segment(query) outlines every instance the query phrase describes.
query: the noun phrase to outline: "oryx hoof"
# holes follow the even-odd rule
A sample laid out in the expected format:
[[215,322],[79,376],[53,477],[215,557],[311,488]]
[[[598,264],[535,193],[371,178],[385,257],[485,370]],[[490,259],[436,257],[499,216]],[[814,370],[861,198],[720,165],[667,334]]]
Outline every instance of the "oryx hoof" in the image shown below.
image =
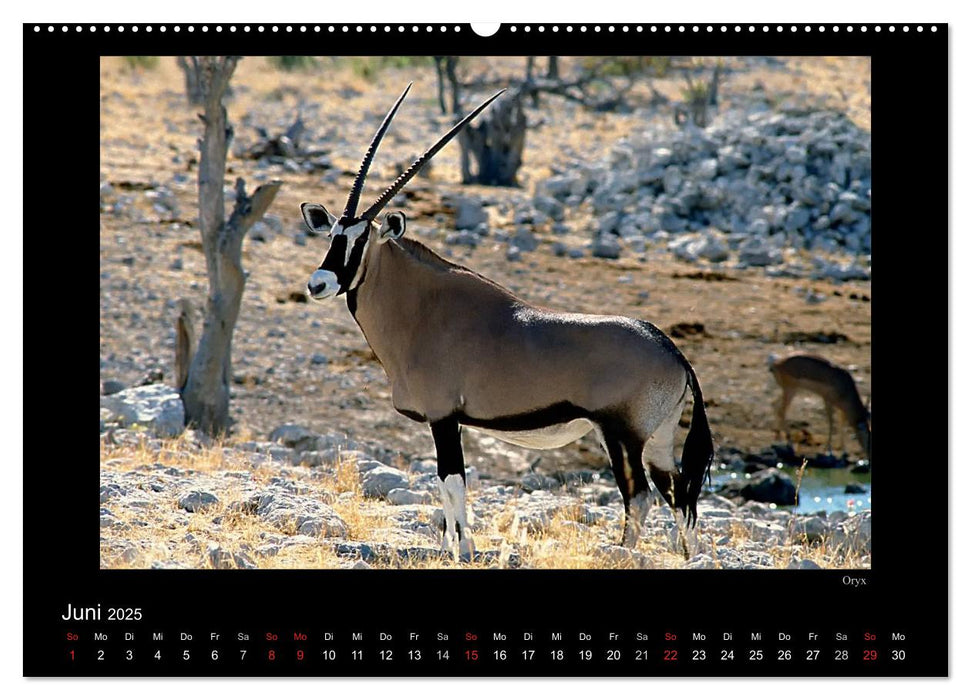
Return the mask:
[[451,533],[445,532],[442,537],[440,553],[443,558],[447,556],[453,557],[454,559],[458,550],[455,544],[455,536],[451,535]]
[[465,563],[470,563],[474,561],[476,551],[473,539],[471,537],[467,537],[460,540],[459,545],[458,560]]

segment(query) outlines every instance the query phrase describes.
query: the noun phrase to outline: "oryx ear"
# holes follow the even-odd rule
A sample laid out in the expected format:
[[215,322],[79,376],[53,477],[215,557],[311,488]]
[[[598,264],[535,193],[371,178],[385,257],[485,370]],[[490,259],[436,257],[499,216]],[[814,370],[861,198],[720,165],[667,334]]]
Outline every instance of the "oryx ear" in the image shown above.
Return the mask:
[[380,240],[395,240],[404,235],[406,228],[406,218],[404,212],[390,212],[385,218],[379,232]]
[[319,204],[305,203],[301,203],[301,212],[308,228],[315,233],[322,234],[326,234],[330,232],[336,220],[336,218],[327,211],[325,207]]

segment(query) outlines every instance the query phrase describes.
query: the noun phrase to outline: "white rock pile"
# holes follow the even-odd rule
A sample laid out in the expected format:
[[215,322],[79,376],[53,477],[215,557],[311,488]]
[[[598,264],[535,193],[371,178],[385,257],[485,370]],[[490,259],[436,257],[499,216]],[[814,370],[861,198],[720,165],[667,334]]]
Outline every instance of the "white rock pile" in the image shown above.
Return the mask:
[[862,258],[862,264],[829,265],[821,274],[841,279],[868,278],[871,241],[870,216],[871,161],[870,134],[839,113],[831,111],[735,111],[720,115],[710,127],[678,129],[655,126],[616,144],[603,163],[569,163],[562,173],[538,183],[533,203],[535,210],[564,217],[562,206],[576,209],[588,202],[596,221],[591,249],[616,257],[619,243],[632,252],[641,252],[651,243],[666,245],[682,260],[719,263],[734,258],[738,267],[780,265],[785,248],[803,249],[821,254],[837,253]]

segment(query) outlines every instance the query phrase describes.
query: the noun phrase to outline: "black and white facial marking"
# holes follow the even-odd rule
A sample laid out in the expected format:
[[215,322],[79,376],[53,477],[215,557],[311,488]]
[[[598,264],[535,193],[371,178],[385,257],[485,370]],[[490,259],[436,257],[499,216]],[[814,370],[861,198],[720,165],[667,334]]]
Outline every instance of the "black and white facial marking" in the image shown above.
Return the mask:
[[[346,217],[336,218],[321,205],[304,203],[300,206],[307,226],[315,232],[331,237],[330,247],[321,265],[312,275],[308,283],[308,292],[313,299],[320,301],[356,289],[364,277],[366,255],[372,236],[372,224],[371,220]],[[386,216],[377,236],[379,243],[398,238],[404,233],[406,226],[404,213],[394,212]]]

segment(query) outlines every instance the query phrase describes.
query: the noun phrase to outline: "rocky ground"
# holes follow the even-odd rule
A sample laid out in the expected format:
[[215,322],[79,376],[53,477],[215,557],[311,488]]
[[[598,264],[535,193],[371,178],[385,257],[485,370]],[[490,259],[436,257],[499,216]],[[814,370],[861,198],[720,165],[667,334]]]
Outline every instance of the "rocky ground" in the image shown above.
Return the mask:
[[706,494],[699,504],[699,527],[685,538],[668,507],[655,506],[636,549],[619,546],[623,522],[622,500],[609,471],[578,470],[551,475],[530,472],[516,479],[497,478],[471,467],[468,474],[469,518],[477,548],[473,561],[456,561],[441,549],[442,510],[439,506],[437,467],[433,460],[397,460],[395,467],[375,459],[366,447],[336,435],[321,435],[293,425],[274,430],[273,441],[239,440],[217,443],[190,431],[174,441],[151,437],[144,429],[108,428],[102,441],[101,497],[102,566],[112,568],[375,568],[478,567],[501,568],[816,568],[869,566],[870,512],[794,515],[770,505]]
[[[457,147],[447,147],[398,204],[409,216],[409,235],[512,289],[531,302],[583,312],[612,311],[652,321],[671,335],[697,369],[720,455],[758,453],[772,442],[774,387],[766,369],[766,356],[798,348],[816,352],[851,368],[864,397],[870,394],[869,63],[863,58],[728,59],[719,112],[708,130],[675,128],[669,105],[652,103],[646,85],[631,92],[626,113],[594,113],[551,96],[526,111],[530,122],[519,189],[460,186]],[[375,125],[406,82],[417,81],[374,163],[367,193],[376,193],[449,123],[437,111],[431,67],[383,69],[367,81],[345,64],[309,73],[283,73],[260,59],[243,60],[228,107],[237,135],[226,181],[285,181],[269,215],[255,227],[243,250],[248,279],[234,342],[233,434],[227,444],[155,443],[154,430],[121,428],[144,423],[120,404],[102,407],[103,566],[222,566],[453,565],[438,559],[429,431],[393,412],[386,378],[342,302],[310,306],[303,285],[326,251],[326,242],[309,236],[300,223],[298,203],[310,199],[338,208]],[[472,495],[482,566],[711,566],[868,565],[869,514],[792,517],[784,510],[705,496],[698,553],[686,562],[670,545],[670,510],[658,507],[634,557],[616,553],[622,508],[598,447],[590,439],[550,453],[522,450],[467,431],[465,451],[476,474]],[[102,61],[101,372],[103,395],[147,382],[171,382],[176,302],[182,296],[204,305],[207,278],[195,223],[197,118],[184,101],[180,76],[165,58],[154,71],[131,71],[117,58]],[[313,158],[244,158],[258,139],[255,126],[280,133],[301,112]],[[792,406],[798,452],[815,454],[826,440],[826,424],[820,405],[806,399]],[[269,439],[275,428],[295,423],[335,444],[369,446],[335,462],[330,448],[303,450]],[[490,79],[521,72],[516,59],[478,60],[465,69]],[[680,77],[654,78],[655,91],[679,100]],[[385,479],[397,485],[382,494],[368,484]]]

